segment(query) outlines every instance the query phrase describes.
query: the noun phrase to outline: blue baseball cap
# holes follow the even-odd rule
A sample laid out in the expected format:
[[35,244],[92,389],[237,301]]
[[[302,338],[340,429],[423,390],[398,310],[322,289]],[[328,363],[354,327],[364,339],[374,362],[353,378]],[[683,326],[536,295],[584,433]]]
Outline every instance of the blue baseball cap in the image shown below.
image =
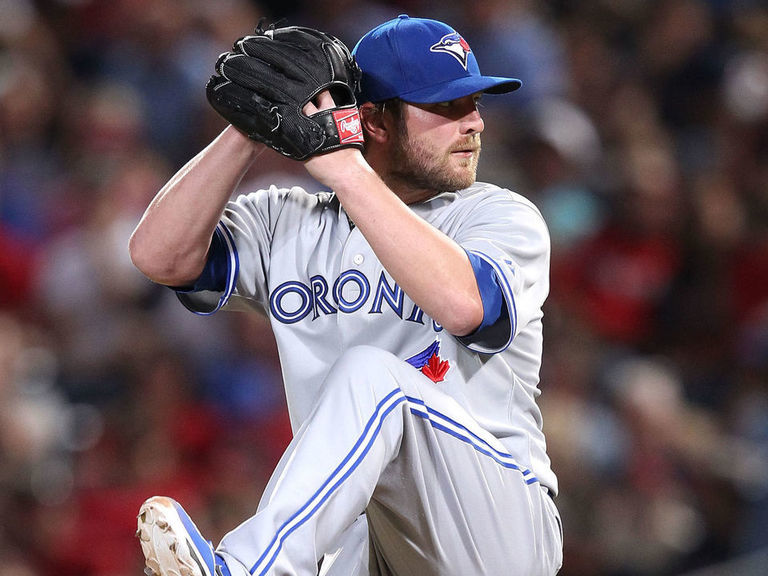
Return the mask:
[[361,91],[357,100],[377,102],[393,98],[399,98],[407,102],[418,103],[432,103],[449,101],[479,92],[498,94],[514,91],[522,85],[519,79],[481,75],[476,59],[467,42],[450,26],[435,20],[410,17],[403,14],[374,28],[360,39],[352,52],[362,70]]

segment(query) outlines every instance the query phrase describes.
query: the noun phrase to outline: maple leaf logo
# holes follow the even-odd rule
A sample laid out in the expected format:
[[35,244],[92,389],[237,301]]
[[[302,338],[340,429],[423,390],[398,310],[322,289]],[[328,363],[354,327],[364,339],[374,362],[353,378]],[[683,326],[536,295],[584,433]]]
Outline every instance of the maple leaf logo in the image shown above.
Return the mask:
[[446,374],[450,367],[449,362],[440,359],[440,357],[434,352],[425,365],[421,369],[422,373],[434,382],[437,383],[443,381]]

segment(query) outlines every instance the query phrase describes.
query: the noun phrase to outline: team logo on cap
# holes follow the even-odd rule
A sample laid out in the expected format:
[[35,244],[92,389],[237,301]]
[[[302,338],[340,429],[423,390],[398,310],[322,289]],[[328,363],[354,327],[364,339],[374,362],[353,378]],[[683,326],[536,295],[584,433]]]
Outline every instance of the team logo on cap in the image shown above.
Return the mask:
[[467,42],[455,31],[444,36],[436,43],[430,47],[430,51],[435,52],[441,52],[449,54],[455,58],[463,67],[466,71],[467,67],[468,54],[472,51]]

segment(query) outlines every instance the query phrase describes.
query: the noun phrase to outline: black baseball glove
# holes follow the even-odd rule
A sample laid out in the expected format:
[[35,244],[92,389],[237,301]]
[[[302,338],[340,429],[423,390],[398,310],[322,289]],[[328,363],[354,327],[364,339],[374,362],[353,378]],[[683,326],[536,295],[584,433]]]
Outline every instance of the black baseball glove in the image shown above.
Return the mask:
[[[221,55],[215,65],[216,72],[207,83],[206,95],[214,109],[241,132],[291,158],[298,160],[343,147],[363,147],[363,135],[355,95],[361,72],[346,46],[335,37],[313,29],[295,26],[263,30],[260,25],[253,34],[236,40],[232,50]],[[304,106],[323,90],[329,90],[336,104],[334,108],[308,116],[303,111]]]

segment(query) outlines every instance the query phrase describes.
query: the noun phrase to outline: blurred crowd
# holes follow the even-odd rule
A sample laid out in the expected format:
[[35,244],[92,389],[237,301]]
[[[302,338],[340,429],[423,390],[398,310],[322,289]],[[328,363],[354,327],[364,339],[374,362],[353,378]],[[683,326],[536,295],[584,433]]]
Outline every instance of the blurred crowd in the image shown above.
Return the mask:
[[[206,103],[203,88],[217,56],[264,18],[323,28],[352,46],[367,29],[400,13],[446,20],[465,36],[486,74],[513,75],[525,83],[519,93],[482,100],[486,128],[479,177],[527,195],[543,210],[552,234],[552,289],[545,311],[545,347],[541,401],[551,457],[562,488],[557,500],[565,525],[565,576],[643,576],[764,574],[768,541],[768,10],[760,0],[481,0],[459,4],[427,0],[274,0],[0,0],[0,576],[136,576],[144,565],[133,534],[138,505],[157,492],[177,497],[213,541],[253,512],[273,466],[290,438],[275,345],[265,319],[234,312],[200,318],[185,311],[171,292],[144,279],[130,264],[126,241],[157,189],[225,126]],[[309,182],[300,164],[266,153],[241,187]]]

